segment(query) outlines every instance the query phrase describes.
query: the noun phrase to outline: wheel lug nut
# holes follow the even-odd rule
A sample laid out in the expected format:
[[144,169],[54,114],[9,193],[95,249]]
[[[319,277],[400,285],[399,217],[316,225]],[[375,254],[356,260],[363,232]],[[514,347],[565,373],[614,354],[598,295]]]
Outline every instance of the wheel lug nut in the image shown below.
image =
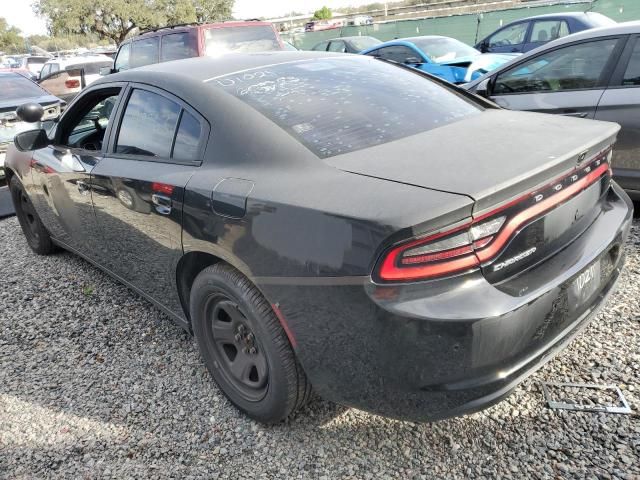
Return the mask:
[[246,347],[242,349],[243,353],[247,354],[249,353],[249,349]]
[[257,349],[254,347],[252,347],[249,349],[249,353],[255,355],[257,353]]
[[247,336],[247,340],[250,342],[253,342],[255,338],[253,333],[249,333]]
[[241,342],[242,337],[240,333],[237,333],[234,338],[235,338],[235,340],[239,342],[240,340]]

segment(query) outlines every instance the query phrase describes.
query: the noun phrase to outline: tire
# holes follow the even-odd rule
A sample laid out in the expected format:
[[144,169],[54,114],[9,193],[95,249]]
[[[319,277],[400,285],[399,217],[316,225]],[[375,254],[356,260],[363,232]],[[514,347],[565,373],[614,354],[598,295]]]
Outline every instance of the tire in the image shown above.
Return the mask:
[[47,255],[56,251],[56,247],[52,241],[49,233],[42,223],[30,199],[16,175],[12,175],[10,182],[10,189],[14,205],[15,211],[23,232],[30,247],[36,253],[42,255]]
[[242,274],[226,264],[215,264],[203,270],[194,281],[190,297],[190,311],[194,334],[208,370],[226,397],[239,409],[255,420],[269,424],[281,422],[289,417],[307,402],[311,395],[311,386],[296,358],[290,343],[271,306],[253,284]]

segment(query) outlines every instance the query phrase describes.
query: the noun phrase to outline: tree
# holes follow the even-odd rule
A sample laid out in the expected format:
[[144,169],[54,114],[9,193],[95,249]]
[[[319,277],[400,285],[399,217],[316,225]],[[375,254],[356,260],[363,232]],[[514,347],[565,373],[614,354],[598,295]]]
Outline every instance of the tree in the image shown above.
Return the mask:
[[47,18],[49,31],[52,35],[93,33],[119,44],[136,28],[142,30],[180,23],[217,21],[230,18],[234,0],[64,0],[36,0],[34,7],[36,13]]
[[20,30],[15,27],[10,27],[5,19],[0,16],[0,51],[7,53],[22,53],[25,49],[25,43],[24,39],[21,35]]
[[320,20],[331,19],[332,17],[332,13],[330,9],[326,6],[324,6],[320,9],[315,11],[313,17],[314,20]]

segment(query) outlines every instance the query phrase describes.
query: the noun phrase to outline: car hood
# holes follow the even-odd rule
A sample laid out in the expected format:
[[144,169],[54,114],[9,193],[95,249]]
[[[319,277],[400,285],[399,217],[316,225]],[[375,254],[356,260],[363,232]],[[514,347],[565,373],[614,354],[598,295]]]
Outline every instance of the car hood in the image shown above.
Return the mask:
[[2,99],[0,96],[0,112],[11,112],[16,110],[20,105],[31,102],[35,102],[40,104],[44,106],[52,104],[61,101],[58,97],[48,94],[43,91],[43,95],[36,97],[31,96],[22,98]]
[[613,123],[562,117],[528,112],[514,112],[503,110],[487,110],[482,113],[426,132],[375,147],[325,159],[327,163],[344,171],[451,193],[466,195],[475,201],[475,210],[480,211],[513,198],[553,180],[575,168],[582,153],[589,158],[614,142],[620,127]]
[[506,63],[512,60],[521,54],[513,54],[507,53],[503,54],[489,53],[477,55],[457,58],[457,59],[438,63],[441,65],[452,66],[463,66],[467,68],[464,80],[465,82],[469,82],[488,72],[492,71]]

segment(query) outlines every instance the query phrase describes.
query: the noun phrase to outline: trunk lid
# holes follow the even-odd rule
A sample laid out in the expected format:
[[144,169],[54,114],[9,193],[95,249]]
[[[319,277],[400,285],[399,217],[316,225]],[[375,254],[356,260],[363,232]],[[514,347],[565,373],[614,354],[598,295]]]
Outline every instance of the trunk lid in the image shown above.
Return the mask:
[[527,112],[513,112],[502,110],[488,110],[483,113],[426,132],[368,149],[324,159],[328,164],[344,171],[471,197],[475,201],[474,212],[481,212],[508,201],[536,188],[572,170],[583,160],[591,157],[613,143],[620,127],[614,123],[578,119]]

